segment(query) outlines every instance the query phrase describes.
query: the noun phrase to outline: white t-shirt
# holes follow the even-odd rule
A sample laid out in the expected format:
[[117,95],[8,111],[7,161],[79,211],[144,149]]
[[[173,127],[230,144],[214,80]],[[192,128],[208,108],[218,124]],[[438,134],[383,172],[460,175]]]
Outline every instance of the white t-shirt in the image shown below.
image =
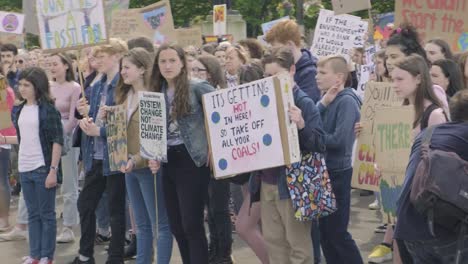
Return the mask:
[[45,165],[39,134],[39,110],[38,105],[24,105],[19,117],[18,121],[19,131],[20,129],[21,142],[19,147],[18,168],[19,172],[27,172],[32,171]]

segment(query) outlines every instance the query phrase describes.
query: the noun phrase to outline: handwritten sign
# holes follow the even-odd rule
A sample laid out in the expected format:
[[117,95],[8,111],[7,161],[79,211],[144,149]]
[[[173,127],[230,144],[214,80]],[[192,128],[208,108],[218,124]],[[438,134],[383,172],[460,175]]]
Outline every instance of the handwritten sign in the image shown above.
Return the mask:
[[412,124],[414,120],[414,106],[398,106],[396,107],[391,107],[377,108],[374,124],[375,138],[375,155],[376,161],[382,173],[380,184],[380,189],[383,211],[393,219],[396,215],[396,203],[400,195],[405,176],[406,167],[409,161],[409,157],[412,143]]
[[332,4],[334,12],[337,14],[344,14],[362,10],[367,9],[371,9],[371,5],[370,0],[352,0],[354,1],[346,0],[332,0]]
[[165,1],[161,1],[143,8],[113,11],[112,20],[112,24],[110,30],[110,35],[113,37],[120,38],[126,40],[132,39],[132,38],[144,36],[152,39],[155,44],[162,44],[171,41],[175,41],[173,19],[169,2]]
[[366,47],[365,52],[365,57],[366,65],[373,65],[374,63],[374,57],[377,51],[375,44],[370,46]]
[[126,166],[128,158],[127,147],[127,110],[126,105],[111,106],[111,110],[107,112],[106,130],[108,150],[110,171],[116,171],[120,170],[121,166]]
[[0,32],[10,33],[15,34],[23,34],[24,22],[24,15],[22,14],[8,12],[0,11]]
[[87,46],[105,44],[108,40],[104,15],[104,10],[102,0],[74,1],[46,0],[37,0],[36,4],[41,46],[45,50],[53,51],[75,49]]
[[7,91],[5,90],[1,90],[0,93],[0,130],[3,129],[8,128],[12,126],[11,115],[10,109],[9,109],[7,101]]
[[166,108],[164,94],[153,92],[139,92],[139,103],[140,125],[140,153],[143,158],[151,160],[155,160],[167,162],[167,137]]
[[213,8],[213,34],[217,36],[227,34],[227,21],[226,23],[227,15],[227,8],[226,4],[222,4],[224,5],[214,5]]
[[214,174],[216,178],[223,178],[242,173],[286,165],[300,160],[300,152],[297,131],[297,127],[288,120],[286,110],[289,105],[293,105],[292,96],[292,81],[288,75],[281,77],[271,77],[228,89],[224,89],[204,95],[203,99],[207,130],[212,157]]
[[180,28],[175,30],[178,44],[182,46],[182,47],[191,46],[201,47],[203,43],[202,40],[202,33],[200,28]]
[[454,51],[459,51],[468,50],[468,1],[464,0],[442,1],[429,1],[407,0],[397,0],[395,3],[395,19],[397,25],[405,21],[412,23],[417,28],[424,42],[433,38],[441,38],[447,41]]
[[360,75],[359,82],[356,92],[361,99],[363,99],[364,98],[365,88],[370,79],[370,76],[373,68],[373,64],[369,64],[371,65],[360,65],[360,72],[359,70]]
[[311,47],[311,51],[315,56],[320,57],[339,54],[342,55],[349,60],[350,50],[354,47],[361,47],[364,43],[368,23],[355,16],[347,15],[340,15],[336,16],[333,11],[321,9],[315,31],[313,43]]
[[272,27],[280,22],[288,20],[290,20],[289,16],[286,16],[269,22],[264,23],[261,25],[264,36],[265,35],[267,34],[269,30],[271,30]]
[[119,10],[124,10],[129,8],[129,4],[130,0],[104,0],[105,14],[106,25],[111,25],[112,21],[112,16],[114,11]]
[[356,143],[356,151],[352,181],[352,186],[355,188],[375,191],[379,190],[380,179],[375,168],[375,150],[374,139],[375,135],[374,126],[374,121],[377,108],[387,106],[397,106],[403,104],[397,97],[392,88],[390,83],[386,83],[368,82],[365,89],[363,104],[361,110],[361,124],[363,127]]

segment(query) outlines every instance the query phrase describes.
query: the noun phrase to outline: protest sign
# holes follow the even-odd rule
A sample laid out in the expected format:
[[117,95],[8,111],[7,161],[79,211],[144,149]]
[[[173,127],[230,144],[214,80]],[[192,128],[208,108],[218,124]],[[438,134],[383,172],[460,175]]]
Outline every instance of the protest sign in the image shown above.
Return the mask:
[[127,147],[127,109],[126,105],[118,105],[116,106],[108,107],[111,109],[107,112],[106,129],[107,141],[109,161],[110,171],[119,171],[122,166],[126,166],[128,158]]
[[374,126],[374,120],[377,108],[387,106],[397,106],[402,104],[402,101],[397,98],[392,88],[390,83],[386,83],[368,82],[365,89],[363,104],[361,108],[361,120],[362,130],[356,142],[356,155],[353,163],[354,167],[352,181],[352,186],[355,188],[374,191],[378,191],[380,179],[375,169],[375,152],[374,139],[375,135]]
[[119,10],[124,10],[129,8],[129,0],[104,0],[105,15],[106,25],[110,26],[112,22],[112,16],[114,11]]
[[182,47],[191,46],[201,47],[203,43],[202,40],[202,33],[200,28],[180,28],[175,30],[178,44],[182,46]]
[[11,116],[11,112],[8,106],[7,99],[7,91],[5,90],[1,90],[0,93],[0,130],[11,127],[12,125]]
[[409,22],[415,26],[420,34],[422,40],[427,41],[433,38],[441,38],[448,42],[453,51],[459,51],[468,50],[468,1],[464,0],[440,1],[397,0],[395,3],[395,19],[397,25],[405,21]]
[[217,36],[227,34],[227,21],[226,23],[227,17],[227,8],[226,4],[222,4],[224,5],[214,5],[213,8],[213,34]]
[[0,32],[10,33],[15,34],[23,34],[24,22],[24,15],[22,14],[8,12],[0,11],[0,22],[1,20],[0,28]]
[[348,61],[349,59],[350,50],[354,47],[362,47],[364,43],[368,23],[361,21],[361,18],[349,15],[341,15],[335,16],[333,11],[321,9],[315,30],[313,43],[311,47],[311,51],[315,56],[320,57],[339,54],[344,56]]
[[412,126],[414,119],[414,106],[398,106],[396,107],[391,107],[377,108],[374,122],[375,140],[375,159],[381,172],[381,178],[379,187],[380,191],[383,212],[389,216],[391,223],[396,214],[396,203],[400,195],[404,181],[406,168],[408,164],[412,143]]
[[391,13],[379,14],[376,15],[372,18],[374,26],[374,30],[373,39],[376,40],[388,40],[393,30],[395,19],[394,14],[392,11]]
[[123,10],[114,11],[112,18],[112,24],[110,28],[110,36],[127,40],[137,37],[141,37],[142,36],[147,37],[152,40],[156,44],[162,44],[171,41],[175,41],[174,30],[174,25],[169,1],[161,1],[143,8]]
[[358,86],[356,92],[361,99],[363,99],[365,91],[366,84],[369,82],[371,73],[372,73],[373,68],[373,64],[369,64],[371,65],[360,65],[360,72],[359,70],[360,76]]
[[366,47],[365,52],[365,57],[366,65],[373,65],[374,63],[374,56],[377,50],[375,45],[371,45],[371,46]]
[[297,128],[295,124],[290,122],[287,113],[287,108],[294,104],[292,93],[293,83],[289,75],[279,77],[271,77],[256,81],[229,89],[223,89],[204,95],[203,100],[207,133],[211,152],[215,178],[223,178],[242,173],[291,164],[300,160],[300,154]]
[[366,9],[371,9],[371,5],[370,0],[355,0],[349,1],[351,0],[332,0],[333,11],[338,15],[341,14],[352,13],[350,12],[358,11]]
[[145,159],[161,161],[167,162],[167,138],[166,107],[164,94],[153,92],[139,92],[139,104],[140,126],[140,155]]
[[107,43],[108,39],[106,26],[104,16],[103,0],[73,1],[45,0],[37,0],[36,4],[41,46],[43,50],[54,51],[75,49],[79,48]]
[[5,43],[9,43],[13,44],[18,48],[23,48],[24,46],[24,36],[22,33],[21,35],[17,34],[8,33],[0,32],[0,43],[5,44]]
[[282,21],[290,20],[289,16],[286,16],[269,22],[264,23],[261,25],[262,29],[264,35],[268,34],[267,33],[273,26]]

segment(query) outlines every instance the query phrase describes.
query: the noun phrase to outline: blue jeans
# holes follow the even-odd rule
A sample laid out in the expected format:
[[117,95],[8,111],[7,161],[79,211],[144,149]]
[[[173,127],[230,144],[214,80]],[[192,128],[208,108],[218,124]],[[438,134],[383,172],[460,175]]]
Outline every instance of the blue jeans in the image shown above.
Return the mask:
[[10,187],[8,174],[9,170],[10,160],[10,150],[6,149],[0,148],[0,204],[0,217],[4,217],[8,218],[8,214],[10,205]]
[[[155,177],[148,168],[145,168],[126,174],[126,185],[128,194],[135,218],[135,223],[137,227],[137,263],[140,264],[152,263],[153,255],[153,242],[156,234],[155,230],[156,226],[155,197]],[[165,208],[160,174],[156,175],[157,201],[158,211],[157,218],[158,222],[157,255],[157,264],[169,264],[172,251],[173,239],[170,231],[168,218]]]
[[321,218],[319,223],[320,231],[321,244],[325,259],[327,264],[340,264],[344,263],[351,264],[362,264],[363,262],[362,258],[354,240],[348,231],[348,227],[350,210],[350,198],[351,186],[352,168],[341,171],[329,171],[330,179],[334,194],[335,193],[338,210],[334,213],[327,217]]
[[56,240],[56,215],[55,208],[56,188],[45,189],[45,181],[49,171],[46,167],[42,167],[33,171],[20,173],[21,182],[25,201],[28,213],[28,220],[30,256],[33,258],[38,259],[46,257],[53,260]]
[[[435,239],[427,241],[406,241],[404,242],[410,254],[413,259],[413,264],[437,264],[441,263],[448,264],[455,263],[456,254],[457,248],[457,243],[458,235],[456,235],[452,238],[446,239]],[[468,263],[468,236],[465,236],[464,241],[464,245],[461,256],[460,263]]]

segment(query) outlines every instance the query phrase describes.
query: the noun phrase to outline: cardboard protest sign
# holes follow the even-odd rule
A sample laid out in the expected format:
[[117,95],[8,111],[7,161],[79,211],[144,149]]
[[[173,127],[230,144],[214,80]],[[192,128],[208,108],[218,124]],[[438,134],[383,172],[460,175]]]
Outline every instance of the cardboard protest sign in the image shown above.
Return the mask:
[[464,0],[440,1],[397,0],[395,3],[395,19],[397,25],[405,21],[412,23],[417,29],[422,39],[427,41],[433,38],[441,38],[448,42],[453,51],[462,51],[468,49],[468,1]]
[[380,179],[375,169],[375,152],[374,139],[375,135],[374,126],[374,121],[376,113],[376,109],[379,107],[392,106],[398,106],[402,104],[402,101],[398,99],[392,88],[390,83],[386,83],[368,82],[365,89],[363,104],[361,108],[361,124],[363,127],[356,143],[356,153],[354,161],[354,167],[352,181],[352,187],[365,190],[378,191],[379,187]]
[[45,0],[37,0],[36,4],[41,46],[43,50],[53,51],[74,49],[107,43],[108,39],[107,31],[104,16],[103,0],[73,1]]
[[289,16],[286,16],[269,22],[264,23],[261,25],[262,29],[264,35],[268,34],[267,33],[273,26],[282,21],[290,20]]
[[175,30],[178,44],[182,46],[182,47],[191,46],[201,47],[203,44],[202,37],[202,33],[200,28],[180,28]]
[[170,5],[168,1],[161,1],[143,8],[123,10],[114,11],[112,18],[112,24],[110,28],[110,36],[127,40],[137,37],[145,36],[152,40],[156,44],[162,44],[171,41],[175,41],[173,19]]
[[1,90],[0,93],[0,130],[3,129],[8,128],[12,126],[11,113],[7,103],[7,91],[5,90]]
[[153,92],[138,92],[139,100],[140,130],[140,155],[144,158],[150,160],[155,160],[167,162],[167,138],[166,107],[164,94]]
[[213,168],[215,178],[223,178],[242,173],[286,165],[300,160],[300,154],[297,128],[294,123],[290,123],[287,113],[288,106],[294,104],[292,94],[293,83],[289,76],[271,77],[232,88],[220,90],[204,95],[203,100],[207,133],[212,156]]
[[352,13],[350,12],[358,11],[366,9],[371,9],[371,5],[370,0],[355,0],[349,1],[351,0],[332,0],[333,11],[338,15],[341,14]]
[[120,170],[121,166],[126,166],[128,158],[127,145],[127,110],[126,105],[119,105],[110,107],[110,111],[107,112],[106,130],[108,151],[110,171],[116,171]]
[[15,34],[23,34],[24,22],[24,15],[22,14],[8,12],[0,11],[0,22],[1,20],[0,28],[0,32],[10,33]]
[[13,44],[17,47],[19,48],[23,48],[24,46],[24,36],[23,34],[19,35],[18,34],[6,33],[0,32],[0,43],[5,44],[5,43],[9,43]]
[[213,34],[217,36],[227,34],[227,6],[228,5],[225,4],[221,5],[214,5],[213,8]]
[[398,106],[396,107],[377,108],[374,122],[375,140],[375,158],[381,172],[381,178],[379,187],[382,203],[382,211],[389,216],[392,223],[392,218],[396,217],[396,204],[401,192],[405,177],[406,168],[408,164],[413,139],[412,136],[412,126],[414,119],[414,106]]
[[129,8],[129,0],[104,0],[104,5],[105,15],[106,25],[110,26],[112,22],[112,16],[114,11],[119,10],[124,10]]
[[339,54],[342,55],[349,60],[350,50],[354,47],[361,47],[364,43],[368,23],[361,21],[361,18],[349,15],[341,15],[335,16],[333,11],[321,9],[315,30],[313,43],[311,47],[311,51],[315,56],[320,57]]

